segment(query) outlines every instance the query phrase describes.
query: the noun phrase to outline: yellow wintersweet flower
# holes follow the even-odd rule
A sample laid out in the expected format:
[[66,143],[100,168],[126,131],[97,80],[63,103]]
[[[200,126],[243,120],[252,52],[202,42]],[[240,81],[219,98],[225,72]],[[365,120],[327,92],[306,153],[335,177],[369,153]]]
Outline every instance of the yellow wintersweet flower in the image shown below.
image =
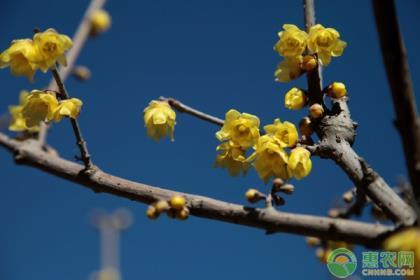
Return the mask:
[[312,168],[312,163],[310,157],[310,152],[304,148],[302,147],[295,147],[291,152],[289,158],[288,167],[292,175],[296,178],[300,180],[301,179],[309,174]]
[[170,137],[171,141],[174,141],[174,127],[176,123],[176,113],[172,109],[168,103],[163,101],[151,101],[144,111],[144,121],[147,131],[148,136],[157,141],[161,138],[166,136]]
[[58,107],[55,109],[53,119],[54,121],[59,122],[63,117],[67,117],[75,119],[80,113],[81,109],[82,104],[83,105],[82,101],[76,98],[73,98],[69,99],[60,101]]
[[296,57],[287,57],[278,65],[276,70],[275,71],[274,75],[276,78],[275,80],[278,82],[288,82],[299,77],[303,72],[300,66],[302,62],[302,56],[298,56]]
[[231,141],[227,141],[219,145],[215,150],[220,151],[216,158],[215,167],[219,167],[227,169],[231,176],[238,176],[241,172],[244,176],[247,172],[250,166],[246,159],[245,155],[246,151],[237,144],[236,144]]
[[286,121],[282,123],[278,118],[274,120],[274,124],[264,126],[264,130],[265,130],[267,134],[271,135],[276,138],[277,142],[278,141],[282,148],[288,147],[292,147],[296,146],[298,139],[298,135],[297,130],[294,124],[287,121]]
[[257,143],[255,147],[255,151],[248,159],[249,162],[254,160],[253,164],[260,178],[261,178],[266,184],[271,177],[276,178],[280,178],[284,180],[290,179],[291,175],[287,167],[288,160],[288,156],[277,139],[271,135],[267,134],[259,138]]
[[[22,113],[23,106],[26,102],[29,96],[29,92],[25,91],[21,91],[19,98],[19,105],[15,105],[9,106],[9,112],[11,116],[11,121],[9,125],[9,130],[12,131],[18,132],[27,130],[25,119],[23,118]],[[40,129],[36,126],[30,130],[34,132]]]
[[343,41],[339,39],[340,35],[338,31],[332,28],[326,28],[320,24],[318,24],[311,27],[309,32],[308,41],[308,48],[312,53],[317,53],[321,63],[325,66],[329,64],[332,56],[334,57],[341,56],[347,44]]
[[49,91],[45,91],[33,90],[30,94],[22,109],[22,117],[24,118],[25,122],[27,128],[31,128],[39,125],[43,121],[47,122],[53,120],[55,110],[57,109],[58,103],[55,93]]
[[42,71],[45,72],[54,67],[57,61],[61,64],[65,66],[67,65],[67,61],[65,56],[65,52],[72,47],[72,40],[68,36],[57,33],[54,29],[50,28],[43,32],[39,32],[34,35],[33,39],[34,43],[37,48],[40,55],[42,59],[38,64]]
[[96,35],[102,33],[109,29],[109,28],[111,24],[111,18],[108,12],[102,9],[100,9],[93,11],[90,18],[92,34]]
[[37,49],[34,45],[32,40],[26,39],[12,41],[11,46],[2,53],[0,55],[0,68],[4,68],[10,66],[11,71],[13,75],[20,76],[25,76],[32,81],[35,73],[38,68],[38,64],[37,63],[40,59],[39,53]]
[[245,113],[241,113],[231,108],[226,114],[225,121],[223,126],[220,131],[216,132],[216,137],[221,141],[231,140],[236,143],[240,145],[244,149],[248,148],[254,145],[260,136],[259,129],[260,122],[259,118],[253,115]]
[[273,48],[281,55],[285,57],[294,57],[299,56],[305,51],[306,45],[306,41],[308,34],[304,31],[300,30],[296,25],[290,24],[284,24],[283,27],[284,31],[279,32],[278,35],[280,39]]
[[420,228],[409,228],[402,231],[394,234],[385,240],[383,244],[383,249],[391,251],[410,251],[414,252],[414,275],[420,275]]
[[297,110],[301,109],[305,106],[307,99],[306,95],[305,94],[302,90],[295,87],[294,87],[287,92],[285,96],[285,106],[289,109],[293,110]]

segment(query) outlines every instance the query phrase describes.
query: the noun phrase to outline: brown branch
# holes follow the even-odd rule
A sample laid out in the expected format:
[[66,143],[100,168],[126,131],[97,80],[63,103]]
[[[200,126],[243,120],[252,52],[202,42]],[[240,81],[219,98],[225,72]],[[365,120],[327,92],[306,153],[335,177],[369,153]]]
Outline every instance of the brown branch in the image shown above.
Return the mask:
[[[81,158],[84,163],[87,172],[88,171],[89,171],[93,168],[93,164],[87,146],[87,144],[82,135],[81,129],[79,125],[78,120],[74,118],[69,118],[72,126],[73,131],[75,135],[77,141],[76,142],[79,148],[81,154]],[[51,71],[52,73],[60,93],[61,99],[65,100],[70,98],[70,97],[60,76],[60,75],[56,69],[52,69]]]
[[[332,99],[332,109],[328,110],[328,114],[321,119],[314,122],[315,130],[320,140],[320,144],[316,147],[315,152],[323,157],[334,160],[345,172],[357,187],[359,188],[393,220],[399,224],[408,225],[412,225],[416,219],[416,215],[412,208],[400,198],[374,170],[367,165],[367,164],[351,147],[354,141],[356,124],[352,121],[347,103],[347,98]],[[322,86],[321,71],[308,72],[308,87],[310,104],[319,103],[322,99]],[[305,22],[307,30],[315,23],[315,13],[314,0],[304,0]]]
[[159,100],[168,102],[169,105],[178,111],[182,113],[186,113],[211,123],[221,126],[223,126],[224,122],[223,120],[208,114],[202,112],[198,110],[188,106],[173,98],[160,97]]
[[[73,38],[73,46],[66,55],[67,59],[67,67],[60,66],[58,70],[63,82],[65,81],[71,72],[79,55],[81,50],[89,37],[91,29],[90,20],[90,16],[92,12],[103,7],[106,1],[107,0],[91,0],[91,1],[79,25]],[[49,127],[45,123],[41,123],[41,127],[38,136],[39,146],[45,146]],[[51,79],[47,89],[54,90],[58,90],[54,79]]]
[[407,168],[415,197],[418,204],[420,204],[420,121],[417,110],[415,96],[411,79],[410,74],[408,61],[403,39],[400,30],[395,5],[393,0],[372,0],[383,58],[390,87],[396,116],[395,124],[400,134],[403,146]]
[[279,212],[273,209],[263,209],[247,207],[242,205],[234,204],[202,196],[176,192],[169,190],[131,181],[108,174],[100,170],[90,174],[84,173],[84,166],[61,158],[43,151],[35,141],[31,139],[20,142],[0,133],[0,144],[14,154],[17,163],[30,166],[89,188],[96,192],[102,192],[148,204],[162,199],[166,200],[176,194],[183,195],[187,201],[187,205],[194,216],[205,218],[262,229],[268,232],[284,232],[308,236],[312,236],[334,240],[339,240],[371,247],[379,246],[382,239],[394,229],[392,227],[375,224],[307,215]]

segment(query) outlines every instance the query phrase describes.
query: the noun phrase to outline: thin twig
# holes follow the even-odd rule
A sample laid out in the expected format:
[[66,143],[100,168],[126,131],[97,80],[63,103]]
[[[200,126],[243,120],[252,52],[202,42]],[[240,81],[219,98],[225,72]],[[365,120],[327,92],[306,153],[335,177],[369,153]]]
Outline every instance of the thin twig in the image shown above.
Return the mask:
[[198,118],[209,122],[220,126],[223,126],[224,122],[223,120],[211,115],[202,112],[198,110],[188,106],[177,100],[173,98],[160,97],[159,100],[164,101],[165,101],[179,112],[189,114]]
[[420,121],[416,105],[416,101],[410,73],[406,50],[399,26],[394,0],[372,0],[383,58],[390,87],[396,116],[395,123],[401,137],[404,151],[406,164],[416,200],[420,205]]
[[[83,137],[82,134],[78,121],[74,118],[70,118],[70,120],[77,142],[77,144],[80,150],[81,156],[81,158],[84,163],[86,170],[90,170],[93,168],[93,164],[91,160],[91,157],[88,150],[86,142]],[[60,76],[60,75],[56,69],[52,69],[51,71],[56,82],[58,88],[61,95],[61,99],[65,100],[70,98],[70,97]]]
[[85,167],[73,162],[45,152],[31,139],[21,142],[13,139],[0,132],[0,146],[3,146],[15,155],[15,159],[18,164],[24,164],[87,187],[94,191],[107,193],[148,204],[161,200],[168,200],[174,195],[181,195],[186,198],[188,207],[194,216],[262,229],[268,232],[284,232],[333,240],[339,240],[371,247],[377,247],[386,236],[392,232],[393,227],[375,224],[308,215],[280,212],[273,209],[254,208],[213,199],[208,197],[176,192],[169,190],[131,181],[111,175],[99,170],[88,176],[83,172]]
[[[90,20],[90,16],[92,12],[103,7],[106,1],[107,0],[91,0],[91,1],[73,37],[73,45],[67,54],[67,67],[60,66],[58,71],[63,82],[65,81],[71,72],[79,55],[81,50],[89,37],[91,29]],[[46,123],[41,123],[40,130],[38,134],[38,140],[41,147],[45,145],[49,127]],[[53,78],[46,89],[57,90],[54,78]]]

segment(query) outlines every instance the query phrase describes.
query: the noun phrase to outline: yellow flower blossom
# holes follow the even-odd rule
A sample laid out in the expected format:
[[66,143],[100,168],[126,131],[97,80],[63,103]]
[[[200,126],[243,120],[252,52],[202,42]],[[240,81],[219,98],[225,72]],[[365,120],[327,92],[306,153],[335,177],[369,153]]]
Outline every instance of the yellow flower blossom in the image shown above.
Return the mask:
[[301,109],[305,106],[307,99],[306,95],[305,94],[302,90],[295,87],[294,87],[287,92],[285,96],[285,106],[289,109],[293,110],[297,110]]
[[[414,252],[414,275],[416,276],[420,275],[420,228],[409,228],[402,231],[394,234],[385,240],[383,244],[383,249],[391,251],[410,251]],[[415,279],[413,278],[407,277],[410,279]]]
[[38,68],[38,64],[37,63],[40,59],[37,49],[34,45],[32,40],[26,39],[12,41],[11,46],[2,53],[0,55],[0,68],[4,68],[10,66],[11,71],[13,75],[20,76],[25,76],[32,81],[35,73]]
[[276,78],[275,80],[278,82],[288,82],[295,79],[299,77],[303,72],[300,66],[302,62],[302,56],[299,56],[295,57],[287,57],[278,65],[276,70],[275,71],[274,75]]
[[72,40],[68,36],[57,33],[55,30],[50,28],[43,32],[39,32],[34,35],[33,39],[34,43],[37,48],[40,55],[42,59],[38,64],[42,71],[45,72],[49,69],[54,67],[57,61],[61,64],[65,66],[67,65],[67,61],[65,56],[65,52],[72,47]]
[[275,119],[273,124],[264,126],[264,131],[265,129],[266,133],[275,137],[281,146],[283,148],[288,147],[292,147],[296,146],[298,138],[298,135],[297,130],[294,124],[286,121],[282,123],[279,119]]
[[309,174],[312,168],[312,163],[310,157],[310,152],[304,148],[302,147],[295,147],[291,152],[289,158],[288,167],[291,173],[295,178],[300,180],[301,179]]
[[288,155],[283,149],[279,141],[273,136],[267,134],[259,138],[257,143],[255,147],[255,151],[248,159],[248,161],[254,161],[253,164],[260,178],[266,183],[267,183],[270,178],[280,178],[284,180],[290,179],[291,175],[287,167],[288,159]]
[[60,101],[58,107],[55,109],[53,119],[54,121],[59,122],[63,117],[67,117],[75,119],[80,113],[81,109],[82,104],[83,105],[82,101],[76,98],[73,98],[69,99]]
[[248,148],[254,145],[260,136],[259,129],[260,122],[259,118],[253,115],[245,113],[241,113],[231,108],[226,114],[225,121],[223,126],[220,131],[216,132],[216,137],[221,141],[231,140],[239,145],[243,148]]
[[294,57],[299,56],[305,51],[306,45],[306,41],[308,34],[304,31],[300,30],[296,25],[290,24],[284,24],[283,27],[284,31],[279,32],[278,35],[280,39],[276,44],[274,48],[279,54],[285,57]]
[[339,98],[343,97],[347,95],[347,90],[345,84],[340,82],[333,82],[332,84],[328,86],[327,90],[327,94],[333,98]]
[[[25,119],[23,118],[22,111],[23,107],[27,100],[29,96],[29,92],[25,91],[21,91],[19,98],[19,105],[15,105],[9,106],[9,112],[11,116],[11,121],[9,125],[9,130],[12,131],[18,132],[27,130]],[[35,126],[29,131],[35,132],[39,130],[39,126]]]
[[102,33],[109,29],[109,28],[111,24],[111,18],[108,12],[102,9],[100,9],[93,11],[90,18],[92,34],[96,35]]
[[22,116],[25,120],[26,127],[31,128],[39,125],[43,121],[47,122],[53,120],[55,110],[57,109],[58,103],[55,93],[47,91],[47,92],[37,90],[33,90],[30,94],[22,109]]
[[144,121],[147,131],[148,136],[157,141],[163,137],[168,136],[170,137],[171,141],[174,141],[174,129],[176,122],[176,113],[172,109],[168,103],[163,101],[151,101],[144,111]]
[[245,150],[236,144],[231,141],[227,141],[219,145],[215,150],[220,151],[216,158],[215,167],[219,167],[227,169],[231,176],[237,176],[242,172],[243,175],[247,174],[250,164],[246,161]]
[[338,31],[332,28],[326,28],[320,24],[318,24],[311,27],[309,33],[308,40],[308,49],[312,52],[318,54],[319,59],[324,67],[330,63],[331,57],[341,56],[347,44],[343,41],[339,39],[340,35]]

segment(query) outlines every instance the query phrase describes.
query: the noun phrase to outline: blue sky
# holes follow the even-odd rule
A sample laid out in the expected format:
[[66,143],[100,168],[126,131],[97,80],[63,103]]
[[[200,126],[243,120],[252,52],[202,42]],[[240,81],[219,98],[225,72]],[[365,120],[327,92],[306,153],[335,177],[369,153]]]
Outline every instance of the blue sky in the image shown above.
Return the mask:
[[[264,125],[276,118],[297,122],[306,112],[287,111],[283,106],[283,94],[292,86],[306,87],[304,77],[287,85],[273,82],[273,72],[280,58],[272,49],[282,24],[293,23],[303,27],[302,1],[271,1],[232,0],[194,1],[190,0],[111,1],[106,5],[113,18],[113,26],[109,32],[87,43],[78,61],[92,70],[92,80],[83,84],[71,79],[66,83],[70,94],[85,101],[80,121],[95,163],[104,170],[136,181],[244,204],[243,194],[250,187],[268,190],[253,171],[245,177],[231,178],[224,169],[212,169],[217,141],[214,136],[217,127],[178,113],[174,144],[167,140],[156,143],[147,138],[142,119],[142,111],[149,101],[162,95],[176,97],[187,104],[220,117],[231,108],[258,115]],[[89,212],[98,207],[111,211],[120,207],[128,207],[135,215],[135,224],[122,235],[122,279],[252,279],[269,277],[273,279],[329,279],[328,270],[314,258],[314,251],[306,246],[302,237],[285,234],[265,235],[263,231],[214,221],[192,218],[185,222],[172,221],[164,217],[152,222],[146,219],[144,205],[92,191],[27,167],[15,166],[7,152],[0,150],[1,195],[0,200],[0,278],[10,280],[37,279],[86,280],[91,272],[99,268],[99,243],[97,234],[88,223]],[[348,87],[353,118],[360,123],[355,148],[391,185],[406,175],[399,138],[392,124],[393,109],[382,63],[370,1],[319,1],[316,5],[318,23],[337,28],[348,45],[343,56],[334,60],[324,73],[324,82],[343,81]],[[4,50],[12,39],[32,36],[32,29],[53,27],[65,34],[72,35],[88,3],[84,0],[62,1],[3,0],[0,22],[0,48]],[[313,171],[308,178],[296,183],[296,190],[281,210],[302,213],[324,215],[352,184],[341,170],[329,161],[313,159]],[[412,1],[398,1],[398,13],[406,42],[415,89],[419,92],[420,57],[416,52],[420,47],[416,26],[419,26],[418,2]],[[6,112],[9,104],[16,103],[20,89],[42,88],[51,77],[38,73],[34,84],[11,76],[7,69],[0,72],[1,97],[0,112]],[[58,149],[62,156],[72,158],[77,152],[70,126],[66,121],[54,126],[49,136],[49,143]]]

